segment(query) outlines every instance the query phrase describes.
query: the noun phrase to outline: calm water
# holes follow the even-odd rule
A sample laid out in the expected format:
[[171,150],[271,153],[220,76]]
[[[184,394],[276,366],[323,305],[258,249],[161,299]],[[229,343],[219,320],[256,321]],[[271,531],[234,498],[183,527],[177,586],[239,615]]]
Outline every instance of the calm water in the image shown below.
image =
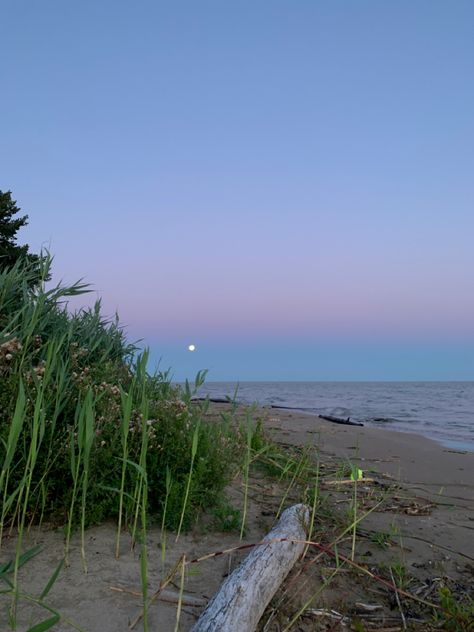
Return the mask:
[[[315,413],[324,413],[353,419],[371,425],[400,431],[413,432],[429,437],[449,447],[474,451],[474,382],[244,382],[239,385],[237,400],[243,402],[292,407]],[[200,393],[208,393],[212,397],[224,397],[233,394],[237,384],[229,382],[208,382]]]

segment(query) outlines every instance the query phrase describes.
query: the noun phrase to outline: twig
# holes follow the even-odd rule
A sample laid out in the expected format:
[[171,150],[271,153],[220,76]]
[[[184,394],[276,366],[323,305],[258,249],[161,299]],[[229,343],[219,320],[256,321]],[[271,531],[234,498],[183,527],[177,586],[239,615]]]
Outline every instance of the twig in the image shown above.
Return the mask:
[[321,481],[326,485],[341,485],[359,483],[363,483],[376,482],[374,478],[368,477],[364,477],[362,478],[357,479],[359,480],[346,479],[326,481]]
[[331,619],[335,620],[344,626],[350,624],[350,619],[341,614],[334,610],[329,610],[322,608],[321,609],[309,608],[303,613],[305,616],[308,615],[318,616],[331,618]]
[[[182,604],[184,605],[198,607],[203,607],[207,604],[207,600],[190,595],[184,594],[182,598]],[[156,598],[162,601],[172,603],[178,603],[179,594],[173,591],[162,590]],[[110,588],[112,591],[124,593],[137,597],[143,597],[141,592],[121,587],[117,587],[111,586]]]
[[[160,585],[158,589],[152,596],[149,601],[149,606],[158,598],[160,594],[163,590],[173,579],[176,573],[182,562],[184,556],[182,556],[171,570],[165,580]],[[139,615],[130,623],[129,628],[132,629],[137,625],[142,618],[144,613],[143,608]]]
[[182,607],[184,586],[185,578],[185,573],[186,557],[184,554],[181,559],[181,569],[180,588],[178,601],[177,605],[176,618],[175,632],[179,632],[179,625]]

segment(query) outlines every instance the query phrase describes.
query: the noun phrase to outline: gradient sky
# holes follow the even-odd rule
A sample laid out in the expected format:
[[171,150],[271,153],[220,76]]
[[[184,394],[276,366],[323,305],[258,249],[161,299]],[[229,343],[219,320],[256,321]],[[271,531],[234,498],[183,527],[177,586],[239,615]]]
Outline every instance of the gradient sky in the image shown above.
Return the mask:
[[[4,0],[0,3],[2,31],[0,42],[0,190],[10,190],[31,221],[20,237],[36,252],[44,244],[55,254],[54,279],[72,281],[82,277],[93,284],[108,314],[118,311],[131,339],[143,338],[163,367],[172,366],[177,380],[201,368],[210,368],[209,379],[474,379],[474,3],[470,0],[315,1],[124,1]],[[185,350],[190,342],[198,346],[193,355]]]

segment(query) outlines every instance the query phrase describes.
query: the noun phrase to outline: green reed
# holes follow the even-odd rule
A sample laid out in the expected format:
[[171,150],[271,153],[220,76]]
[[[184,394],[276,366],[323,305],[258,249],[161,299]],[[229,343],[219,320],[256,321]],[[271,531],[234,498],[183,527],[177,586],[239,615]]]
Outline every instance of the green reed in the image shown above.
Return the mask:
[[[316,511],[319,505],[319,501],[320,487],[319,483],[320,481],[320,460],[319,453],[317,453],[316,458],[316,468],[315,472],[314,479],[310,481],[312,483],[311,490],[312,499],[311,508],[310,520],[308,528],[308,540],[312,539],[314,531],[314,527],[316,515]],[[305,551],[303,557],[305,556],[309,545],[306,545]]]
[[68,520],[66,529],[65,548],[65,562],[67,567],[69,564],[69,548],[72,529],[74,511],[78,488],[81,460],[81,455],[80,451],[82,445],[78,442],[78,452],[76,453],[75,429],[78,425],[79,418],[83,415],[83,409],[79,401],[77,405],[74,425],[70,431],[69,441],[70,453],[70,471],[73,482],[73,486],[72,491],[68,515]]
[[177,542],[179,538],[181,531],[187,506],[192,479],[193,473],[194,463],[197,451],[199,439],[200,431],[200,421],[199,419],[195,426],[193,433],[191,451],[191,455],[190,464],[182,507],[177,533],[175,541]]
[[288,458],[289,466],[284,468],[285,474],[289,474],[293,469],[293,474],[287,487],[286,488],[281,500],[277,513],[277,518],[280,516],[287,498],[294,487],[295,483],[302,474],[308,465],[308,460],[309,448],[305,447],[299,459],[295,459],[292,455]]
[[65,287],[58,285],[46,290],[45,281],[50,275],[51,258],[47,255],[42,261],[41,279],[35,287],[27,282],[31,271],[25,263],[0,273],[0,547],[4,529],[17,530],[16,563],[13,568],[11,621],[15,620],[16,601],[19,594],[18,577],[25,531],[30,525],[53,519],[55,523],[65,522],[65,562],[69,564],[72,533],[76,525],[80,528],[80,549],[83,568],[87,571],[85,531],[89,524],[117,516],[115,555],[119,556],[121,532],[125,525],[131,528],[133,542],[140,533],[142,588],[147,603],[147,515],[152,512],[161,513],[163,564],[166,556],[166,525],[177,526],[177,539],[188,522],[192,511],[215,503],[236,467],[241,445],[232,423],[208,424],[204,420],[210,402],[196,404],[192,399],[205,380],[206,371],[199,372],[194,381],[179,389],[171,384],[167,373],[147,375],[148,352],[135,359],[135,347],[127,343],[117,320],[109,322],[100,315],[100,301],[92,308],[72,313],[65,308],[68,299],[88,291],[87,286],[81,282]]
[[165,526],[166,522],[168,504],[171,488],[172,482],[171,471],[168,465],[166,468],[165,483],[165,491],[166,489],[165,497],[162,514],[161,527],[161,536],[160,540],[161,548],[161,554],[162,568],[164,571],[164,566],[166,559],[166,541],[167,539]]
[[[137,365],[137,380],[141,390],[140,414],[140,420],[141,438],[139,460],[138,464],[135,464],[135,471],[138,475],[136,478],[135,488],[133,496],[133,511],[134,515],[132,533],[132,546],[134,546],[144,494],[144,487],[147,488],[147,460],[149,433],[148,419],[149,407],[149,401],[147,396],[146,367],[148,356],[147,350],[141,357]],[[142,508],[146,511],[146,507]]]
[[142,487],[141,508],[141,540],[140,563],[140,573],[142,590],[143,610],[143,624],[144,632],[148,632],[148,558],[147,535],[147,518],[148,488],[146,473],[145,474]]
[[356,542],[357,526],[358,504],[357,492],[358,482],[360,474],[359,468],[355,465],[351,465],[351,479],[353,482],[352,510],[353,525],[352,530],[351,560],[354,561],[355,557]]
[[45,395],[55,363],[58,346],[54,340],[47,345],[45,369],[41,379],[35,379],[36,396],[33,408],[29,440],[29,446],[23,476],[20,483],[15,514],[18,518],[16,553],[13,577],[12,600],[10,611],[10,617],[13,623],[16,619],[16,612],[18,593],[18,579],[19,561],[21,556],[24,532],[34,472],[41,445],[45,432]]
[[26,399],[25,392],[22,380],[20,378],[15,408],[10,427],[7,440],[5,453],[0,474],[0,494],[3,494],[2,508],[0,522],[0,550],[1,548],[5,518],[20,488],[8,496],[7,493],[10,468],[15,454],[17,445],[23,426],[25,419],[25,409]]
[[244,431],[246,443],[245,446],[245,454],[243,466],[244,488],[244,494],[242,516],[240,531],[240,540],[242,540],[244,535],[247,516],[248,504],[249,474],[250,466],[252,459],[252,443],[254,432],[249,410],[247,411],[246,418],[246,425]]
[[78,440],[80,447],[80,452],[82,455],[82,487],[81,510],[81,555],[84,571],[87,572],[87,567],[85,551],[85,529],[87,493],[89,480],[90,456],[95,434],[94,431],[94,411],[92,391],[88,390],[84,403],[84,414],[79,417]]
[[134,378],[127,393],[121,388],[121,395],[122,415],[120,427],[122,447],[122,464],[119,495],[119,504],[117,528],[115,555],[117,560],[119,557],[120,541],[122,526],[126,476],[128,459],[128,442],[135,386],[136,382],[136,378]]
[[185,580],[186,560],[186,555],[183,555],[180,561],[181,563],[180,583],[178,601],[176,615],[176,621],[175,625],[174,632],[179,632],[179,625],[181,614],[184,589]]

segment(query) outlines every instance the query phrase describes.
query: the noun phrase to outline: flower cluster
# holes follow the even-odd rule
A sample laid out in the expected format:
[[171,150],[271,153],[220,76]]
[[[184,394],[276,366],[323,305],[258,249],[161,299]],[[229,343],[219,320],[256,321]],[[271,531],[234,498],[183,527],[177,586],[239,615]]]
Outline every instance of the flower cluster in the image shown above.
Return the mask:
[[6,363],[10,363],[13,359],[15,354],[22,350],[22,346],[19,340],[15,337],[5,342],[0,345],[0,362]]

